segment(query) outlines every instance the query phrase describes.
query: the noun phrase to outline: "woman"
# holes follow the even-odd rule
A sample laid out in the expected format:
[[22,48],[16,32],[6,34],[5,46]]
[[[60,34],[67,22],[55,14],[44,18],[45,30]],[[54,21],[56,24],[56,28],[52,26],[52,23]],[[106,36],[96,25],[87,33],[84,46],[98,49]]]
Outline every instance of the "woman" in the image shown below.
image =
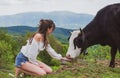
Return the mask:
[[19,73],[21,72],[19,71],[21,71],[28,74],[32,75],[43,76],[52,72],[52,70],[49,66],[42,62],[37,60],[36,58],[40,51],[44,50],[45,48],[46,50],[50,55],[52,57],[59,60],[64,60],[68,61],[70,60],[66,58],[61,56],[61,55],[56,53],[54,50],[55,49],[52,49],[47,38],[48,35],[52,33],[55,28],[55,25],[53,21],[51,20],[45,19],[45,20],[43,19],[41,20],[40,21],[39,26],[37,31],[28,41],[27,39],[27,44],[21,48],[20,52],[19,53],[16,58],[15,63],[16,68],[15,73],[15,78],[17,78]]

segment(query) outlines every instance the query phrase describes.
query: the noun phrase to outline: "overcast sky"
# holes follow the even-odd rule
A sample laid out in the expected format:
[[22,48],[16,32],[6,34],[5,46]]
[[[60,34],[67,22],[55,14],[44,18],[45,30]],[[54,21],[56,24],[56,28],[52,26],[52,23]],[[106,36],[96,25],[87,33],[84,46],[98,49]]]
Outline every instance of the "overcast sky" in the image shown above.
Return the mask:
[[99,10],[105,6],[111,4],[116,3],[120,3],[120,0],[0,0],[0,15],[8,15],[20,13],[29,12],[42,12],[40,11],[44,12],[59,11],[70,11],[78,13],[85,13],[95,15],[97,12]]

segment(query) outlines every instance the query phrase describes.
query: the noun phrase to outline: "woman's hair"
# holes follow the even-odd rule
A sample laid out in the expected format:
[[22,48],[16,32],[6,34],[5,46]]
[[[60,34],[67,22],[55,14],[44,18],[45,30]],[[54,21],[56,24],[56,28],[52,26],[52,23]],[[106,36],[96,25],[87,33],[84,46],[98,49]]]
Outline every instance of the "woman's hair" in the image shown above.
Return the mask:
[[53,32],[55,28],[55,24],[52,20],[48,19],[42,19],[40,20],[38,26],[39,24],[37,32],[33,34],[31,38],[29,40],[31,44],[33,38],[36,33],[39,33],[43,35],[44,41],[44,45],[43,48],[45,46],[46,47],[48,43],[48,41],[46,35],[48,29],[49,27],[49,29],[53,27]]

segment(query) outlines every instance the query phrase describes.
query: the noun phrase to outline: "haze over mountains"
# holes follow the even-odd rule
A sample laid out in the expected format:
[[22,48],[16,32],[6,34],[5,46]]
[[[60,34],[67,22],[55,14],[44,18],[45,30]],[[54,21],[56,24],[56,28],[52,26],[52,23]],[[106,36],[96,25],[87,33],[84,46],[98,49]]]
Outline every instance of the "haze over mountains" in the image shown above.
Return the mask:
[[69,29],[77,29],[81,27],[82,28],[86,26],[84,25],[86,25],[92,20],[94,16],[92,15],[86,14],[82,14],[76,13],[65,11],[55,11],[53,12],[33,12],[23,13],[12,15],[0,16],[0,27],[4,27],[15,26],[28,26],[37,27],[37,25],[40,19],[52,19],[55,23],[57,27]]
[[93,18],[94,17],[93,15],[85,14],[81,14],[65,11],[58,11],[54,12],[33,12],[23,13],[12,15],[0,16],[0,29],[3,28],[7,29],[8,33],[13,34],[26,34],[27,31],[31,32],[35,32],[36,31],[38,26],[37,25],[40,19],[51,19],[55,22],[56,26],[56,28],[54,32],[53,33],[54,36],[59,40],[64,43],[68,42],[67,41],[67,39],[70,35],[69,31],[72,31],[73,29],[77,29],[85,27]]

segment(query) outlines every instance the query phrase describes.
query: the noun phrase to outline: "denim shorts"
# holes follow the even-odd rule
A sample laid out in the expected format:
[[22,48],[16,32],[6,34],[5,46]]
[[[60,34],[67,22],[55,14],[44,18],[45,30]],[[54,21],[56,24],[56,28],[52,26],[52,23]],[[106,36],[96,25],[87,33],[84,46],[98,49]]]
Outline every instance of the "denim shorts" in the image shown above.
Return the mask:
[[23,64],[28,61],[28,58],[25,56],[24,56],[22,52],[19,52],[17,56],[16,55],[15,64],[16,67],[21,67],[22,65]]

